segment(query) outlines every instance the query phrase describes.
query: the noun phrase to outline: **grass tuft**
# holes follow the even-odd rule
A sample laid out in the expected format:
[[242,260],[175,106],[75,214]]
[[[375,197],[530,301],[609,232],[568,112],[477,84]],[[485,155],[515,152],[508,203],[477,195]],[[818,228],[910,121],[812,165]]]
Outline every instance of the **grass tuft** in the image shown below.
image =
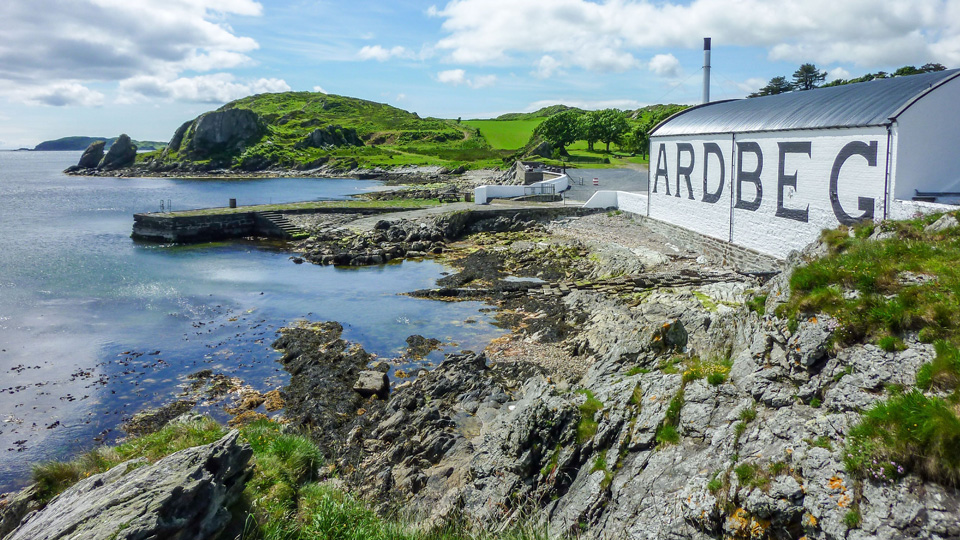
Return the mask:
[[38,485],[39,501],[44,502],[48,501],[80,480],[105,471],[121,463],[132,459],[143,458],[152,463],[180,450],[213,442],[224,436],[226,432],[224,428],[212,420],[205,418],[195,421],[170,423],[155,433],[131,439],[115,447],[101,447],[82,454],[73,460],[64,462],[45,462],[34,466],[32,471],[33,481]]
[[580,420],[577,426],[577,440],[578,444],[582,444],[590,439],[596,434],[599,424],[595,418],[596,414],[604,407],[603,403],[596,399],[591,391],[587,389],[581,389],[576,392],[586,396],[585,402],[579,406],[580,415]]
[[[912,471],[929,480],[949,485],[960,485],[960,419],[957,414],[957,404],[948,402],[942,398],[925,396],[919,389],[892,396],[887,400],[876,404],[862,416],[861,422],[849,432],[844,453],[845,467],[855,477],[882,481],[893,481]],[[958,401],[955,393],[952,401]]]

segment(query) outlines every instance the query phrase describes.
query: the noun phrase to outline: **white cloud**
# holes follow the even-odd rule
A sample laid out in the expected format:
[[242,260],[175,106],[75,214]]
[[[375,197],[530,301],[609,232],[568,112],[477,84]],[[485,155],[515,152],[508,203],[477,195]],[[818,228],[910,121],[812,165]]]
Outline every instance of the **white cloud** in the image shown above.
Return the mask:
[[232,74],[224,73],[169,79],[152,76],[141,76],[125,80],[120,84],[121,94],[128,102],[144,98],[155,98],[189,102],[208,103],[222,103],[254,94],[289,91],[290,87],[283,79],[265,78],[239,83]]
[[496,75],[482,75],[474,77],[467,77],[464,69],[452,69],[439,72],[437,75],[437,80],[442,83],[457,86],[464,84],[475,89],[491,86],[496,83],[497,79]]
[[833,69],[829,70],[827,77],[827,81],[833,81],[839,79],[846,79],[850,78],[851,73],[842,67],[838,67]]
[[549,78],[557,74],[561,74],[562,72],[560,68],[561,63],[553,57],[549,55],[544,55],[539,59],[537,70],[533,73],[537,78],[544,79]]
[[403,93],[399,93],[396,97],[396,101],[403,101],[407,99],[407,95]]
[[358,53],[358,58],[362,60],[374,60],[382,62],[386,61],[392,58],[413,58],[415,54],[401,46],[397,46],[387,49],[379,45],[363,46]]
[[457,85],[464,84],[466,81],[466,72],[462,69],[452,69],[439,72],[437,75],[437,80],[442,83],[446,84]]
[[0,95],[17,101],[95,105],[103,102],[103,95],[86,87],[92,83],[114,83],[126,80],[135,85],[145,77],[176,81],[185,70],[200,73],[223,70],[254,63],[249,54],[260,46],[253,38],[239,35],[225,22],[228,16],[258,16],[262,14],[262,4],[251,0],[31,0],[0,2]]
[[313,91],[322,93],[327,94],[329,93],[322,87],[318,85],[312,88]]
[[76,82],[66,82],[62,83],[55,83],[46,87],[35,88],[20,95],[20,100],[32,103],[54,106],[99,106],[103,104],[105,96],[101,93],[90,89]]
[[768,84],[767,80],[760,78],[750,78],[740,83],[736,83],[736,87],[741,91],[748,94],[755,92],[764,86]]
[[436,44],[453,63],[487,65],[531,61],[548,56],[567,65],[598,71],[621,71],[638,66],[634,54],[641,49],[670,47],[699,48],[703,36],[712,36],[717,45],[767,48],[770,59],[824,64],[843,62],[867,67],[938,61],[952,66],[960,62],[960,2],[953,0],[844,0],[809,0],[789,3],[764,0],[695,0],[691,2],[643,0],[452,0],[441,9],[431,8],[427,13],[443,19],[444,37]]
[[679,76],[680,72],[680,62],[673,54],[658,54],[651,59],[648,65],[649,70],[662,77],[675,78]]

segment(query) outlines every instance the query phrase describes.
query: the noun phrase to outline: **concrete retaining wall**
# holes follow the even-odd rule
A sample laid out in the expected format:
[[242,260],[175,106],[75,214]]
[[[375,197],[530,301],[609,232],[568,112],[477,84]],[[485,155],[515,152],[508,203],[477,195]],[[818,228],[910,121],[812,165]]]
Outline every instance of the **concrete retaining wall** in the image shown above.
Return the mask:
[[[276,237],[284,238],[282,232],[267,220],[258,217],[256,211],[249,212],[219,213],[204,215],[185,215],[177,213],[153,213],[135,214],[132,235],[133,239],[171,243],[200,243],[253,236]],[[284,209],[280,214],[320,214],[327,213],[371,215],[405,210],[409,209],[331,208]]]
[[561,175],[557,177],[528,185],[486,185],[475,188],[474,192],[476,204],[480,205],[485,204],[490,200],[496,198],[512,198],[521,197],[525,195],[533,195],[549,193],[559,193],[569,188],[570,184],[568,175]]

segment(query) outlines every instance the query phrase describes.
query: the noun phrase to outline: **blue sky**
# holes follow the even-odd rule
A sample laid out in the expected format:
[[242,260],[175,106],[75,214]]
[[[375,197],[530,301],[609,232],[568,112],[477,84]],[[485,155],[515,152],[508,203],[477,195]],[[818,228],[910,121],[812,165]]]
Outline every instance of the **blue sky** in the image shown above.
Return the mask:
[[743,97],[777,75],[789,76],[801,63],[812,62],[835,78],[932,62],[960,68],[960,0],[796,0],[789,2],[766,0],[454,0],[450,1],[182,0],[4,0],[0,5],[0,148],[30,147],[43,140],[69,135],[113,136],[125,132],[138,139],[167,140],[179,124],[237,97],[265,91],[321,91],[383,102],[427,116],[475,118],[536,109],[556,102],[588,108],[632,108],[655,103],[696,103],[700,97],[703,36],[713,37],[713,99]]

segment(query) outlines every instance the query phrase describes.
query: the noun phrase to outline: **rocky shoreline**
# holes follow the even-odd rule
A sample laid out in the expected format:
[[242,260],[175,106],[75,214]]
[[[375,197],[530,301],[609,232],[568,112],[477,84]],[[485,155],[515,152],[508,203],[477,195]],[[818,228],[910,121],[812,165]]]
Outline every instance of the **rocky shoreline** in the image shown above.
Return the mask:
[[[391,364],[342,339],[339,323],[323,320],[284,329],[275,344],[291,383],[280,392],[287,429],[309,433],[329,460],[320,478],[363,496],[383,512],[418,516],[424,528],[455,516],[492,527],[523,519],[543,524],[553,537],[604,538],[960,538],[960,491],[910,474],[898,482],[857,480],[844,469],[844,439],[863,409],[878,401],[889,385],[911,386],[920,366],[934,357],[933,346],[908,338],[904,350],[888,352],[870,344],[833,348],[836,322],[825,316],[790,322],[772,315],[789,297],[788,271],[769,279],[738,273],[621,215],[595,214],[541,221],[504,217],[466,225],[453,216],[381,223],[365,234],[318,225],[310,239],[297,245],[294,263],[365,265],[427,255],[441,257],[457,269],[431,289],[411,294],[444,300],[483,299],[496,307],[497,319],[510,332],[483,350],[451,354],[434,369],[388,380]],[[785,270],[826,252],[826,245],[817,244],[785,263]],[[411,336],[411,354],[429,349],[432,336]],[[252,400],[244,412],[256,415],[264,401]]]

